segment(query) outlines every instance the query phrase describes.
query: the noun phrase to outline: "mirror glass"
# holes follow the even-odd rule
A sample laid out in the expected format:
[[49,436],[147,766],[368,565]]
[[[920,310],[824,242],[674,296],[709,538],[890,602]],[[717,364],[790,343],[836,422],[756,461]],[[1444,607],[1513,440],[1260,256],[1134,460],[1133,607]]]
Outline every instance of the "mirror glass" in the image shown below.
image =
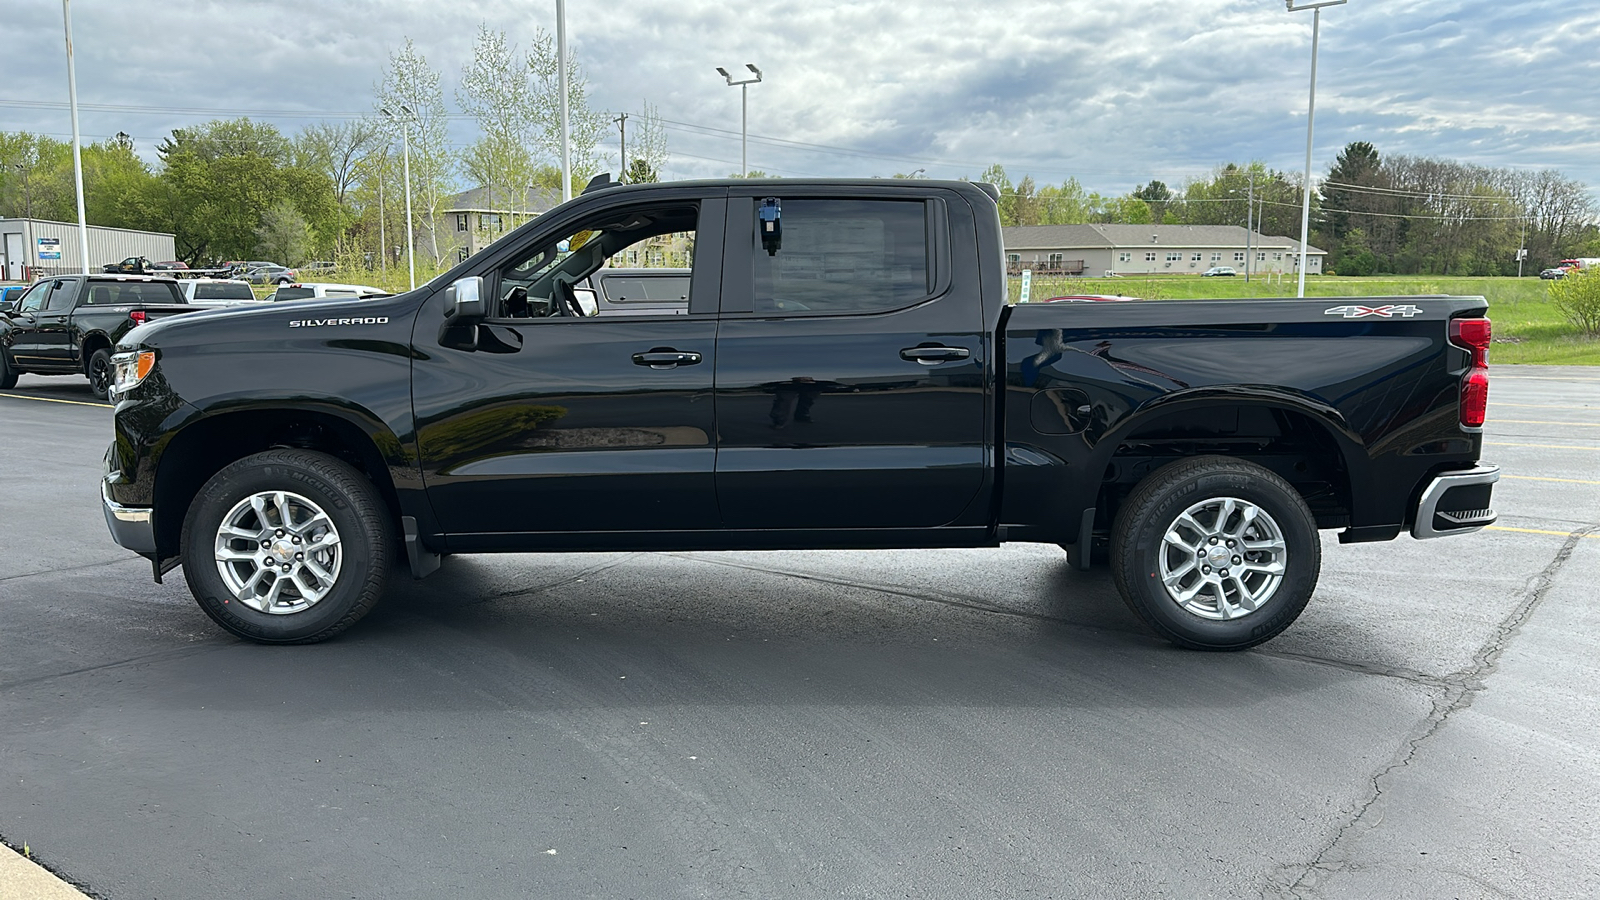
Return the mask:
[[593,317],[599,313],[597,295],[594,290],[577,288],[573,292],[581,317]]

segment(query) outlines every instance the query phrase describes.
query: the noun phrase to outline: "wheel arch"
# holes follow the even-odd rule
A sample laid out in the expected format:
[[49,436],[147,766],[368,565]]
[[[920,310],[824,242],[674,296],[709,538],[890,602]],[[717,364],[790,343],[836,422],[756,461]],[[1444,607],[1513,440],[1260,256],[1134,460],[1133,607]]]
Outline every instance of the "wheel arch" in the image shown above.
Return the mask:
[[109,334],[103,331],[97,330],[85,334],[80,344],[80,368],[83,374],[87,376],[90,362],[97,351],[102,349],[111,350],[115,345]]
[[284,447],[324,452],[353,466],[372,482],[387,509],[395,535],[400,533],[402,509],[391,467],[404,461],[405,454],[400,440],[375,417],[358,417],[345,410],[310,405],[232,410],[207,415],[192,421],[166,440],[157,463],[154,498],[157,555],[162,559],[178,555],[183,524],[194,496],[213,475],[229,464],[257,452]]
[[[1209,453],[1262,461],[1280,457],[1286,466],[1266,465],[1291,482],[1318,514],[1319,528],[1344,525],[1368,478],[1369,458],[1359,436],[1336,408],[1310,395],[1265,386],[1257,388],[1197,389],[1174,393],[1154,400],[1115,425],[1100,438],[1089,470],[1102,476],[1097,505],[1108,507],[1097,521],[1109,524],[1123,495],[1151,472],[1171,462],[1198,454]],[[1320,474],[1327,474],[1332,496],[1309,496]],[[1158,450],[1153,455],[1134,452],[1135,448]],[[1275,428],[1261,427],[1269,418]],[[1208,419],[1215,424],[1209,431],[1204,424]],[[1130,460],[1139,460],[1131,468],[1124,465]],[[1170,458],[1159,451],[1170,447]]]

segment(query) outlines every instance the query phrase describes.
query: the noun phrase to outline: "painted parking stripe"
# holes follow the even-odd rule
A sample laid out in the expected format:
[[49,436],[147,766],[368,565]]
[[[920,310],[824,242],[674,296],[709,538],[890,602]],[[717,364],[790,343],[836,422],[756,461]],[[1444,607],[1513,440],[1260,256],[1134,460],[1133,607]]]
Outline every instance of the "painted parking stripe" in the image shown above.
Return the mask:
[[1526,476],[1502,474],[1501,478],[1506,479],[1569,483],[1591,485],[1600,485],[1600,481],[1571,479],[1547,477]]
[[[1575,532],[1522,528],[1506,526],[1491,525],[1486,526],[1485,530],[1549,535],[1567,537],[1572,537]],[[1580,534],[1579,537],[1600,539],[1600,533]]]
[[1485,441],[1484,446],[1518,447],[1523,448],[1577,450],[1600,450],[1600,446],[1553,445]]
[[53,398],[38,397],[5,393],[0,393],[0,397],[46,402],[107,408],[116,408],[111,404],[92,402],[64,400]]
[[1498,424],[1526,424],[1567,426],[1576,427],[1600,427],[1600,423],[1578,422],[1562,422],[1556,421],[1534,420],[1495,419],[1494,422]]
[[1491,402],[1491,408],[1543,409],[1599,410],[1600,406],[1545,405],[1537,404],[1520,404],[1496,402]]

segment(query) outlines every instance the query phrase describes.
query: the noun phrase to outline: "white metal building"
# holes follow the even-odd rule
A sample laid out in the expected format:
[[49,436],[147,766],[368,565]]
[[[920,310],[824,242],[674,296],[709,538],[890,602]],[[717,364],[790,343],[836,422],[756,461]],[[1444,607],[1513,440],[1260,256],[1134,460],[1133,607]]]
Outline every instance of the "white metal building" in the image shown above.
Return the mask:
[[[81,261],[78,224],[35,219],[0,219],[0,272],[5,280],[24,281],[46,276],[81,272]],[[143,256],[153,261],[167,261],[175,258],[175,236],[171,234],[90,225],[87,229],[90,271],[100,271],[102,266],[134,256]]]

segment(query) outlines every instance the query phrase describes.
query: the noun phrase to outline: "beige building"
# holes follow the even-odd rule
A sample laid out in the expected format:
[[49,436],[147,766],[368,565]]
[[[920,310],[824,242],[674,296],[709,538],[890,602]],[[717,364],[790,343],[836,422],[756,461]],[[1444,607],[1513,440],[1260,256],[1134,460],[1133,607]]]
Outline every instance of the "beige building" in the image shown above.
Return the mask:
[[[1022,226],[1002,228],[1008,272],[1015,275],[1025,268],[1044,275],[1057,274],[1090,276],[1144,274],[1199,274],[1215,266],[1231,267],[1243,275],[1247,268],[1253,273],[1298,273],[1299,240],[1255,234],[1237,226],[1142,225],[1081,224],[1077,225]],[[1326,251],[1307,245],[1307,274],[1321,274]]]

